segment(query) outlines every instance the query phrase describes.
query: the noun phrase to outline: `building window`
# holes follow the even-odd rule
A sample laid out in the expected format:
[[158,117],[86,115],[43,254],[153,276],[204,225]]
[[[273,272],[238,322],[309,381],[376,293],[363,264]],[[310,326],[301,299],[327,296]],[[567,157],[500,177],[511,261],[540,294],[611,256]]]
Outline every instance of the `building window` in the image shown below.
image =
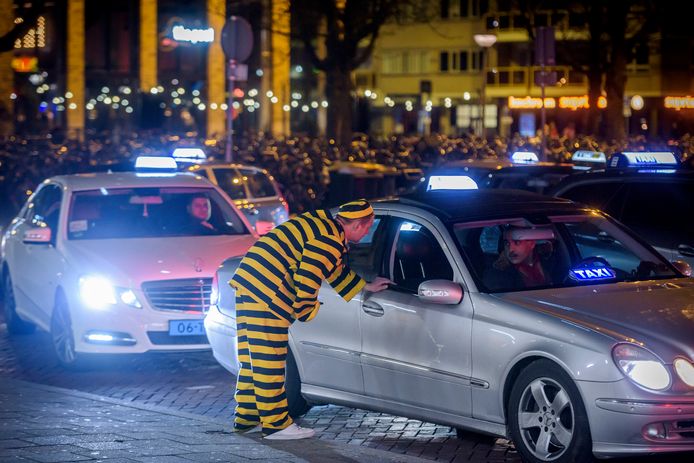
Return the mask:
[[[466,18],[468,17],[469,5],[469,1],[467,0],[459,0],[459,16],[462,18]],[[473,5],[475,4],[475,0],[473,0]]]
[[440,14],[442,19],[448,19],[449,17],[450,4],[450,0],[440,0]]
[[645,65],[649,64],[649,48],[647,44],[642,43],[636,46],[634,51],[634,55],[635,61],[637,65]]
[[468,70],[468,52],[466,51],[461,51],[459,54],[459,69],[462,73],[463,72]]
[[449,61],[448,63],[449,57],[449,53],[444,51],[440,53],[440,59],[439,70],[442,72],[448,72],[449,68]]

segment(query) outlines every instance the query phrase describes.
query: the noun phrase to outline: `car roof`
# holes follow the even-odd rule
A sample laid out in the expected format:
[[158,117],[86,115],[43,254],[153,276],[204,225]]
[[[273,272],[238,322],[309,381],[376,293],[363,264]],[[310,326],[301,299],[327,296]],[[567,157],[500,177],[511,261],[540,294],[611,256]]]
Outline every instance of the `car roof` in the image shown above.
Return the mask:
[[574,165],[566,163],[559,163],[541,162],[524,164],[522,163],[512,163],[508,160],[501,159],[497,160],[454,161],[442,164],[432,171],[432,175],[468,169],[485,169],[505,173],[509,172],[520,173],[538,173],[546,171],[549,172],[572,172]]
[[186,169],[190,170],[192,168],[206,169],[204,168],[212,169],[237,168],[251,170],[259,172],[267,172],[263,168],[255,166],[243,164],[234,163],[214,162],[208,163],[195,163],[190,165]]
[[552,191],[562,191],[569,186],[574,184],[585,183],[600,182],[613,180],[618,181],[637,181],[668,182],[674,179],[680,181],[694,181],[694,170],[678,169],[660,169],[659,171],[655,169],[603,169],[586,171],[572,174],[564,178],[554,187]]
[[454,191],[450,190],[442,191],[417,192],[399,197],[389,198],[375,202],[375,206],[405,206],[423,209],[435,215],[444,221],[470,220],[487,219],[497,217],[502,218],[532,215],[543,215],[566,212],[573,213],[587,209],[583,206],[565,199],[551,197],[519,190],[480,189],[474,190]]
[[123,188],[146,187],[201,187],[214,188],[211,184],[201,176],[190,173],[170,173],[162,174],[127,172],[110,172],[106,173],[93,173],[53,176],[46,181],[54,181],[74,191],[92,190],[102,188]]

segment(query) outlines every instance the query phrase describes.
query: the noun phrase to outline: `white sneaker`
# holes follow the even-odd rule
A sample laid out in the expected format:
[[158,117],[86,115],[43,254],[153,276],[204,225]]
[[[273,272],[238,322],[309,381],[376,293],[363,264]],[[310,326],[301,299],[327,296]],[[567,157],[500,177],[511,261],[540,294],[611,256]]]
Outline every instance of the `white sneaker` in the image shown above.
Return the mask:
[[264,437],[264,439],[273,440],[292,440],[309,438],[315,436],[315,430],[308,428],[302,428],[294,423],[286,428],[274,433]]
[[262,431],[262,424],[259,424],[254,427],[243,432],[245,434],[249,434],[258,433]]

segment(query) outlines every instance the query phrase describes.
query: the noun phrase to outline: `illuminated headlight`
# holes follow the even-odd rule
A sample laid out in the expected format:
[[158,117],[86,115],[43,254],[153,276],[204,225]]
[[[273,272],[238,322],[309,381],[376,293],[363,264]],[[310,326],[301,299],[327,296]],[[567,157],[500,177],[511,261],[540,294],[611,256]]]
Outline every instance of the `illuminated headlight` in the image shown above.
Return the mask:
[[132,290],[117,288],[112,285],[109,280],[101,276],[92,275],[81,278],[79,282],[80,292],[81,299],[87,307],[97,309],[102,309],[115,304],[119,301],[129,306],[136,308],[142,308],[141,304]]
[[85,305],[91,308],[100,309],[116,303],[116,299],[115,290],[111,283],[105,278],[100,276],[85,276],[79,280],[80,295]]
[[677,358],[674,362],[674,367],[679,377],[681,378],[683,382],[692,387],[694,387],[694,365],[690,362],[685,359],[681,358]]
[[628,378],[639,385],[652,390],[662,390],[666,389],[670,386],[671,380],[669,373],[663,364],[654,354],[647,350],[633,344],[625,344],[616,344],[612,353],[615,363]]
[[120,300],[125,304],[137,308],[141,308],[142,306],[133,291],[129,289],[120,291]]

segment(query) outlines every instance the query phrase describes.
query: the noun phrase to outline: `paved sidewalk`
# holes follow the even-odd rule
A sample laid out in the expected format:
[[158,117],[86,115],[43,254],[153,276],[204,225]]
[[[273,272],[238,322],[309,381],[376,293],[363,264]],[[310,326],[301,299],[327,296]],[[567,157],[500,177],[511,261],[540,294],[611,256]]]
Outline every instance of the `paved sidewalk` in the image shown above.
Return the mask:
[[91,394],[2,377],[0,381],[0,461],[69,462],[73,461],[142,462],[265,462],[391,462],[415,463],[426,461],[418,458],[373,449],[315,439],[286,442],[270,442],[233,433],[229,424],[220,420],[149,406],[144,406]]

